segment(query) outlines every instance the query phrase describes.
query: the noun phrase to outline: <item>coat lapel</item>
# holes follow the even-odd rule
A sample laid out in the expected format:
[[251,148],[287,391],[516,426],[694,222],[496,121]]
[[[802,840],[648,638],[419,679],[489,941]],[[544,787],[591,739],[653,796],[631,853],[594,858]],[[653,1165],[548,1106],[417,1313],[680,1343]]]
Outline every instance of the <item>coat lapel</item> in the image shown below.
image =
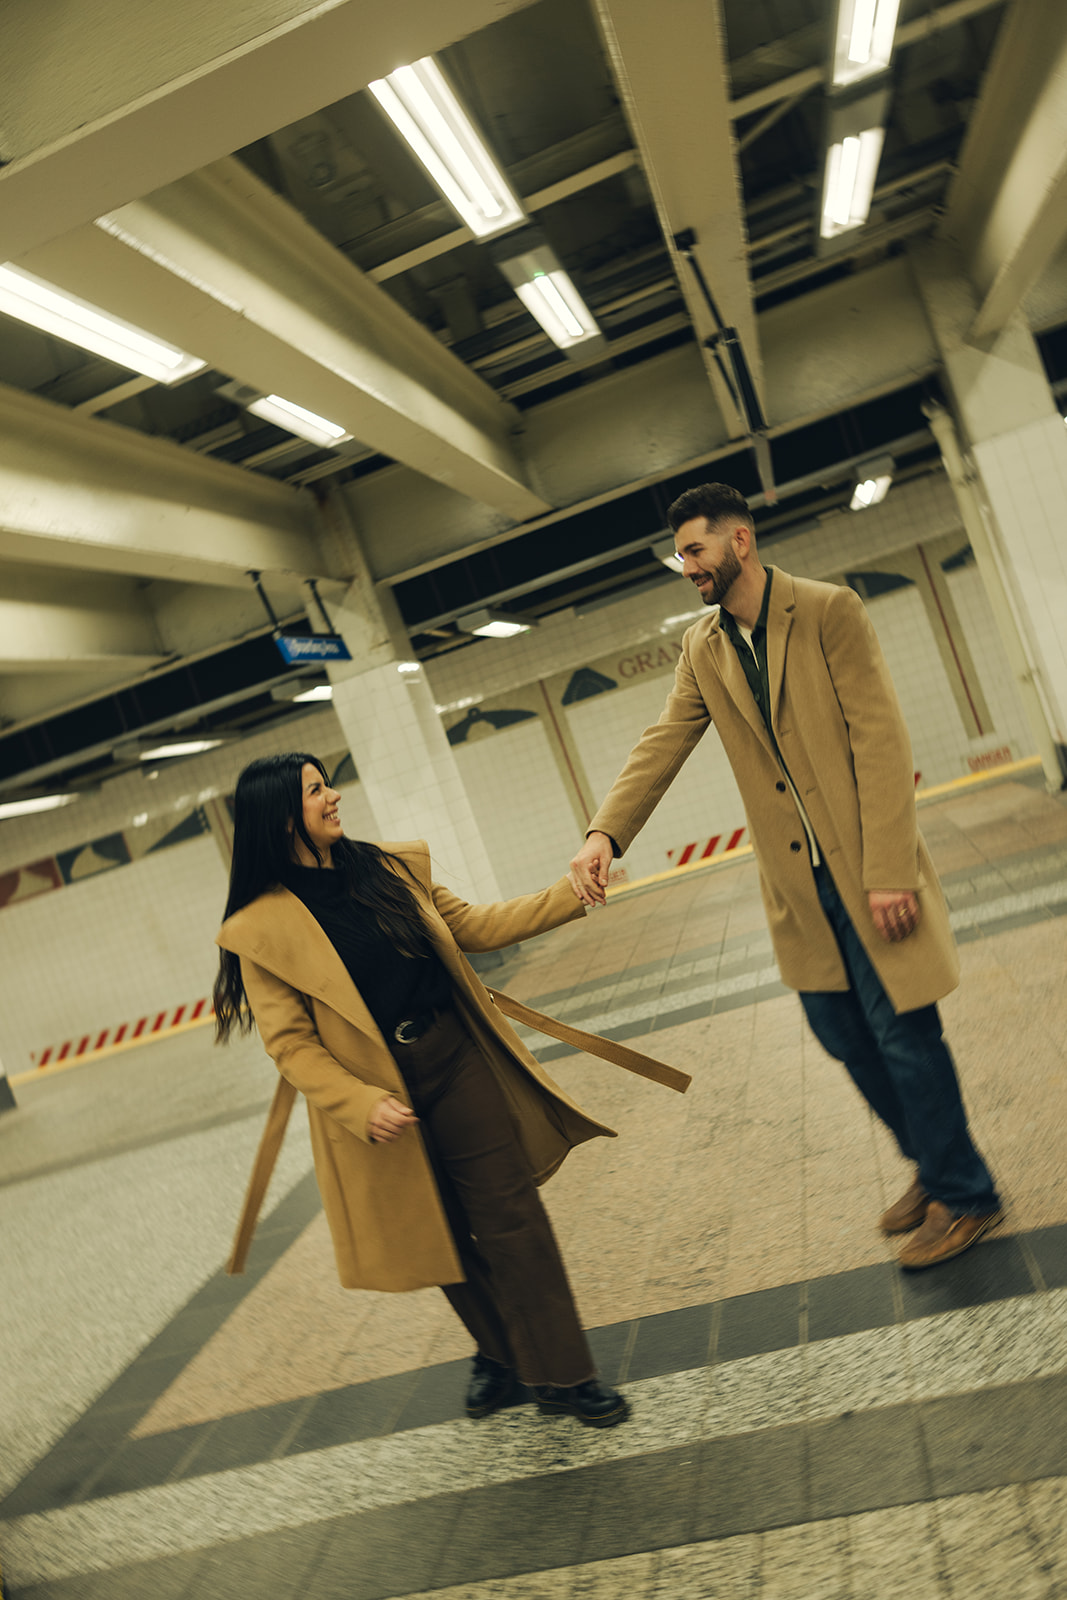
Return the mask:
[[224,925],[216,941],[225,948],[262,966],[301,992],[322,1001],[358,1029],[378,1041],[380,1032],[338,953],[312,913],[289,890],[278,887],[235,914]]
[[792,626],[795,607],[794,585],[791,576],[774,568],[767,620],[767,663],[772,727],[777,728],[779,707],[784,676],[788,640]]
[[733,645],[717,619],[707,641],[714,665],[726,692],[753,732],[770,754],[774,752],[760,711]]

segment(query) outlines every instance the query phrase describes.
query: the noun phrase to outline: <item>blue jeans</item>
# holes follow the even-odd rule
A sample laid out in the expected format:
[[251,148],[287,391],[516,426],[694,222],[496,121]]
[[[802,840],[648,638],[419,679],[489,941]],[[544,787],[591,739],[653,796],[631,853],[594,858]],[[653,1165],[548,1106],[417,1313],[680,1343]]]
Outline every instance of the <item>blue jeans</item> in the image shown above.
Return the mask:
[[905,1158],[918,1166],[922,1188],[956,1215],[988,1213],[1000,1204],[991,1175],[971,1140],[952,1057],[944,1040],[937,1005],[896,1014],[840,898],[826,866],[814,868],[820,902],[837,940],[852,987],[842,992],[802,992],[800,998],[812,1029],[827,1053],[842,1062],[869,1105],[892,1132]]

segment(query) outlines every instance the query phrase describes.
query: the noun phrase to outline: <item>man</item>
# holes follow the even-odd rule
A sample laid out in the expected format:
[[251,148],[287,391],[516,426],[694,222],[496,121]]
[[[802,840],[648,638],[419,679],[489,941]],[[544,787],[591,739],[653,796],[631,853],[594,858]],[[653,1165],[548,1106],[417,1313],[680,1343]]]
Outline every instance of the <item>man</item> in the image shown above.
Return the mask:
[[727,485],[711,484],[688,490],[667,512],[685,574],[712,610],[686,631],[672,691],[658,723],[645,731],[591,824],[586,844],[571,863],[571,882],[586,904],[604,903],[610,861],[626,850],[711,722],[715,724],[742,793],[775,951],[784,983],[798,991],[809,1023],[825,1049],[842,1063],[917,1172],[909,1190],[880,1220],[888,1234],[914,1233],[898,1257],[904,1268],[928,1267],[955,1256],[981,1238],[1003,1215],[991,1176],[971,1140],[951,1055],[942,1037],[936,1002],[958,983],[958,962],[943,895],[917,826],[911,746],[889,673],[864,607],[851,588],[799,579],[762,565],[756,550],[754,524],[742,495]]

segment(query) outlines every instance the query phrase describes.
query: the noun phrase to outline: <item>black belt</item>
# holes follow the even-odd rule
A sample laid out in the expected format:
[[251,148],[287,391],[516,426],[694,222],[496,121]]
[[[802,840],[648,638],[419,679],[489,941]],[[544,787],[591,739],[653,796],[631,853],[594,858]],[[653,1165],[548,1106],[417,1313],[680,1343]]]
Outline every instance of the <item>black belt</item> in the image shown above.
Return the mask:
[[413,1017],[398,1022],[393,1031],[393,1038],[402,1045],[409,1045],[419,1040],[432,1026],[438,1014],[436,1009],[431,1008],[415,1014]]

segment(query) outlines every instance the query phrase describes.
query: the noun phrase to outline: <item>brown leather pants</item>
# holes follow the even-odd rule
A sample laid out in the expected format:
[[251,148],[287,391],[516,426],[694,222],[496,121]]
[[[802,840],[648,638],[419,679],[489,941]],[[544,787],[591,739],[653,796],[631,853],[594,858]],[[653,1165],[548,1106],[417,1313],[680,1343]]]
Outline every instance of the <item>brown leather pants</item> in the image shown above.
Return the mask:
[[440,1013],[426,1033],[412,1044],[391,1046],[411,1098],[466,1279],[442,1289],[483,1355],[516,1370],[526,1384],[576,1385],[595,1375],[595,1364],[580,1324],[556,1240],[513,1126],[505,1099],[487,1061],[453,1010]]

